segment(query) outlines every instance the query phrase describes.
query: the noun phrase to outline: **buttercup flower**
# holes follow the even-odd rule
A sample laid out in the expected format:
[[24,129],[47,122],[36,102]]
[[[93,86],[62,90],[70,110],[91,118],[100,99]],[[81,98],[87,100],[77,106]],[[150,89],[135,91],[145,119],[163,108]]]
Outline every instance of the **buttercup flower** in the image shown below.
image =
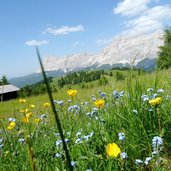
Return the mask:
[[152,106],[154,106],[158,105],[162,102],[162,98],[160,97],[156,97],[158,98],[155,98],[151,100],[149,100],[149,104]]
[[44,108],[46,108],[50,107],[50,103],[45,103],[43,104]]
[[107,144],[106,148],[106,152],[109,157],[118,157],[118,156],[121,152],[121,150],[117,144],[115,143],[110,143],[108,144]]
[[36,105],[32,104],[31,103],[30,108],[34,108],[35,106]]
[[12,130],[14,127],[15,129],[16,123],[12,121],[13,122],[10,122],[9,126],[7,128],[8,130]]
[[77,90],[71,89],[67,91],[67,94],[72,97],[76,95],[77,94]]
[[21,113],[27,113],[29,109],[27,108],[25,109],[20,110]]
[[30,112],[26,114],[26,116],[29,120],[32,116],[32,112]]
[[28,123],[29,122],[29,118],[28,117],[24,117],[22,121],[25,123]]
[[37,118],[33,121],[37,124],[40,122],[40,118]]
[[102,99],[98,99],[100,100],[97,100],[93,103],[95,104],[97,108],[103,108],[105,103],[106,102]]
[[26,99],[19,99],[19,103],[25,103],[26,101]]

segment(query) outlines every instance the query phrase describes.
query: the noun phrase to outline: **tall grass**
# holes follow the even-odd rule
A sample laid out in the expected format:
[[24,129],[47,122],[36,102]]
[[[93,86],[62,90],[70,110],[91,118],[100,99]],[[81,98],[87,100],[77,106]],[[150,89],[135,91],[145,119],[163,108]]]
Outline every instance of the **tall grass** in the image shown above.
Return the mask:
[[[77,95],[72,98],[67,95],[65,88],[57,93],[53,94],[55,107],[58,111],[58,117],[62,124],[62,132],[65,137],[65,142],[71,157],[73,170],[77,170],[84,171],[88,169],[95,170],[131,170],[171,170],[170,161],[171,140],[170,136],[171,128],[171,119],[170,110],[171,104],[169,96],[171,95],[170,88],[170,70],[149,74],[137,73],[129,71],[125,80],[119,81],[111,80],[110,84],[105,86],[100,86],[94,85],[94,87],[81,89],[78,85],[71,87],[78,90]],[[8,102],[1,103],[0,106],[1,117],[0,148],[1,161],[0,170],[31,170],[30,161],[27,152],[27,144],[26,137],[30,134],[30,147],[33,151],[33,160],[38,170],[64,170],[68,169],[60,135],[56,128],[56,124],[53,112],[50,107],[44,107],[43,104],[49,102],[48,95],[27,98],[27,103],[20,103],[16,100]],[[122,153],[115,157],[110,157],[106,151],[106,146],[110,143],[116,143],[120,148]],[[94,99],[104,99],[105,103],[104,108],[97,108],[94,103]],[[163,140],[163,144],[157,144],[156,150],[152,144],[152,139],[157,136]],[[149,101],[156,97],[162,97],[162,102],[157,105],[150,105]],[[16,120],[16,125],[12,130],[7,129],[10,123],[8,120],[11,117]],[[29,111],[33,113],[28,123],[23,122],[23,117],[25,117]],[[118,133],[123,133],[125,138],[120,139]],[[20,111],[24,109],[30,109],[25,114]],[[35,108],[30,108],[30,104],[35,104]],[[128,155],[123,159],[123,151]],[[39,122],[34,121],[39,118]],[[124,94],[120,91],[124,90]],[[151,157],[149,161],[147,157]]]

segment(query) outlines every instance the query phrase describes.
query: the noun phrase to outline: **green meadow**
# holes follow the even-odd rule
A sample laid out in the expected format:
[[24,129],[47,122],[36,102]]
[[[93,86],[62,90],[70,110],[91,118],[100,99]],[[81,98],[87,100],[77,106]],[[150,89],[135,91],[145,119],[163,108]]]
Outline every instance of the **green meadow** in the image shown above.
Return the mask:
[[[166,171],[171,170],[171,87],[171,69],[156,71],[150,73],[130,70],[123,71],[119,71],[124,75],[124,79],[118,81],[115,77],[116,71],[112,71],[114,76],[105,76],[108,83],[104,85],[99,83],[99,80],[86,83],[83,88],[81,84],[71,85],[67,85],[62,88],[57,87],[57,91],[52,93],[56,111],[59,117],[66,144],[71,160],[71,166],[73,170],[80,171],[112,171],[123,170],[128,171],[145,170]],[[0,103],[0,170],[25,170],[56,171],[69,170],[65,153],[59,132],[47,93],[47,94],[28,97],[21,99],[21,98]],[[66,93],[70,89],[75,91],[73,95]],[[52,85],[57,86],[57,79],[54,79]]]

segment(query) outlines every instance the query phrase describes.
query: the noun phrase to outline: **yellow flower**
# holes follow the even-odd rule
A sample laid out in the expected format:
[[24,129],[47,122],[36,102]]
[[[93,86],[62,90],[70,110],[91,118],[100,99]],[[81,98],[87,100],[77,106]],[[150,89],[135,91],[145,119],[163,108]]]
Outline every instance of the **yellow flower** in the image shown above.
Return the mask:
[[121,150],[117,144],[115,143],[110,143],[108,144],[107,144],[106,148],[106,152],[109,157],[118,157],[118,156],[121,152]]
[[35,106],[36,105],[32,104],[31,103],[30,108],[34,108]]
[[67,94],[72,97],[76,95],[77,94],[77,90],[76,90],[71,89],[67,91]]
[[100,100],[96,100],[94,103],[97,108],[103,108],[105,103],[106,102],[102,99],[98,99]]
[[50,103],[45,103],[42,105],[46,108],[50,107]]
[[22,113],[27,113],[29,109],[25,108],[27,109],[23,109],[19,111]]
[[24,99],[19,99],[19,103],[25,103],[27,101]]
[[26,116],[29,120],[32,116],[32,112],[28,113],[27,112]]
[[10,152],[9,151],[5,151],[4,154],[5,158]]
[[40,122],[40,118],[37,118],[33,121],[37,124]]
[[29,122],[29,118],[25,117],[24,116],[23,121],[24,123],[28,123]]
[[7,128],[8,130],[12,130],[14,127],[15,129],[16,123],[12,121],[13,122],[10,122],[9,126]]
[[154,106],[158,105],[162,102],[162,98],[161,97],[157,97],[157,98],[150,100],[149,99],[149,104],[152,106]]
[[22,109],[21,108],[20,113],[25,113],[25,111],[26,110]]

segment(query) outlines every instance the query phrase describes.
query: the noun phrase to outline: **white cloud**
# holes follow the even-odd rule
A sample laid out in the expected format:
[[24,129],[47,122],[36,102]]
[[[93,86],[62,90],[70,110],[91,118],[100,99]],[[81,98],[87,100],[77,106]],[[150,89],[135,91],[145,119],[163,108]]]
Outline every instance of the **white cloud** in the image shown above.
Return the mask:
[[145,14],[151,18],[155,20],[163,21],[169,19],[171,16],[171,7],[167,6],[156,6],[148,10]]
[[100,46],[101,45],[105,45],[111,42],[113,40],[111,39],[98,39],[98,41],[97,39],[95,43]]
[[28,40],[30,41],[26,41],[25,44],[29,46],[39,46],[44,45],[50,43],[46,40],[39,41],[37,40]]
[[[118,4],[116,8],[114,8],[114,13],[117,14],[121,14],[125,19],[124,23],[126,27],[126,31],[125,29],[121,34],[127,35],[130,36],[134,36],[142,34],[144,34],[159,30],[162,30],[164,26],[164,24],[171,20],[171,7],[167,5],[159,6],[154,5],[160,1],[158,0],[135,0],[137,1],[129,0],[123,0],[122,2]],[[149,7],[149,4],[152,5],[152,7]]]
[[78,25],[76,26],[71,27],[67,26],[63,26],[60,28],[55,29],[55,28],[50,27],[46,29],[43,33],[44,34],[49,33],[55,35],[64,35],[74,32],[84,31],[85,30],[83,26],[82,25]]
[[132,36],[143,34],[158,30],[162,30],[164,26],[165,21],[170,20],[171,20],[171,8],[167,6],[156,6],[152,8],[147,10],[140,16],[136,18],[129,20],[126,23],[126,27],[129,28],[122,33],[127,35]]
[[124,0],[124,1],[118,4],[116,8],[114,8],[114,13],[116,14],[120,14],[126,16],[134,16],[140,14],[148,8],[147,5],[147,4],[151,2],[151,0]]

